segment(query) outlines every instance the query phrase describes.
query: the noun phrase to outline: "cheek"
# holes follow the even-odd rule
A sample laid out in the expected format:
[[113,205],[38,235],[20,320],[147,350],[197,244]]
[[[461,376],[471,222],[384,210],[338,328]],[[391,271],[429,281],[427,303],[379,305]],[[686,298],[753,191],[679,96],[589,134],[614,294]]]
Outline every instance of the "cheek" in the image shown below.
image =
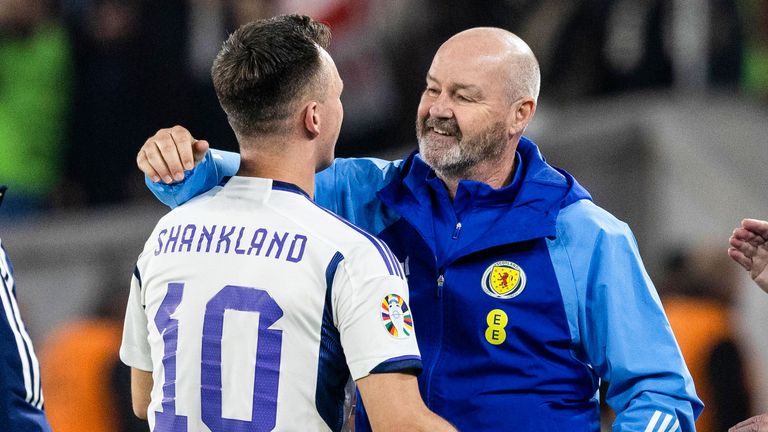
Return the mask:
[[423,119],[427,117],[428,117],[431,104],[430,105],[429,101],[425,100],[425,97],[422,97],[417,110],[417,116],[419,119]]
[[462,134],[470,133],[474,130],[477,130],[477,125],[483,123],[477,119],[477,117],[472,113],[464,112],[460,110],[456,110],[454,113],[454,118],[458,127]]

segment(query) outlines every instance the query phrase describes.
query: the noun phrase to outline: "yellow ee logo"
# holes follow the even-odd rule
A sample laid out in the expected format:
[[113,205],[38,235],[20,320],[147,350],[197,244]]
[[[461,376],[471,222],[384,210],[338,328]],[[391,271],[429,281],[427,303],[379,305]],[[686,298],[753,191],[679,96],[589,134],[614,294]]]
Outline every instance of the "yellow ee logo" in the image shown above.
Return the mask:
[[508,322],[508,316],[502,309],[494,309],[489,312],[486,319],[488,326],[485,332],[485,338],[490,344],[499,345],[503,343],[506,339],[506,335],[505,328]]

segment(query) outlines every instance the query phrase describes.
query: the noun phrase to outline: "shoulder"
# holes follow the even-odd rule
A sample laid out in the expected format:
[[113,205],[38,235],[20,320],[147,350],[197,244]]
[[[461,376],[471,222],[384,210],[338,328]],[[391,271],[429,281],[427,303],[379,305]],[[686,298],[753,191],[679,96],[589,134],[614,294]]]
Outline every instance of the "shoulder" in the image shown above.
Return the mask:
[[556,237],[549,242],[552,253],[557,253],[569,262],[573,272],[577,273],[588,272],[596,266],[601,267],[604,275],[613,274],[620,278],[623,270],[619,268],[608,269],[604,267],[618,266],[623,268],[629,265],[633,267],[639,265],[640,255],[634,235],[627,224],[589,200],[582,199],[564,207],[558,215],[556,223]]
[[316,178],[315,195],[316,203],[354,222],[371,229],[376,226],[376,211],[377,193],[399,176],[402,161],[388,161],[372,158],[353,158],[349,159],[336,159],[331,167],[317,174]]
[[587,238],[610,237],[622,237],[631,236],[631,231],[628,225],[604,209],[595,204],[591,200],[585,199],[581,199],[570,204],[561,209],[557,219],[557,227],[558,235],[564,235],[569,238],[573,238],[577,237],[583,240]]
[[341,250],[345,250],[349,251],[354,250],[361,252],[366,250],[375,251],[386,247],[384,242],[348,220],[315,204],[314,211],[318,213],[318,218],[322,219],[325,229],[317,229],[318,233],[332,242]]
[[311,210],[308,209],[306,221],[311,221],[311,228],[313,235],[320,238],[343,256],[348,268],[352,267],[369,272],[373,275],[382,273],[390,275],[402,276],[398,261],[384,242],[351,222],[317,205],[313,205]]
[[143,250],[139,257],[139,262],[142,262],[142,258],[155,249],[158,235],[192,219],[197,220],[205,217],[206,212],[215,208],[209,205],[211,199],[221,187],[217,186],[201,195],[195,197],[181,205],[172,209],[160,218],[153,228],[144,245]]
[[390,161],[377,158],[336,158],[331,166],[322,172],[330,170],[338,172],[342,172],[365,175],[365,174],[381,176],[385,176],[393,170],[396,170],[401,164],[401,160]]
[[317,174],[316,178],[318,185],[318,191],[324,187],[328,187],[332,184],[337,187],[345,185],[355,185],[356,188],[364,188],[368,185],[375,187],[390,180],[394,175],[398,173],[402,161],[398,160],[394,161],[390,161],[374,158],[337,158],[330,167]]
[[158,220],[157,227],[172,224],[174,221],[184,219],[191,215],[202,216],[200,212],[205,212],[211,210],[215,210],[219,207],[211,205],[211,202],[223,188],[220,184],[203,193],[192,198],[188,201],[181,205],[172,209]]

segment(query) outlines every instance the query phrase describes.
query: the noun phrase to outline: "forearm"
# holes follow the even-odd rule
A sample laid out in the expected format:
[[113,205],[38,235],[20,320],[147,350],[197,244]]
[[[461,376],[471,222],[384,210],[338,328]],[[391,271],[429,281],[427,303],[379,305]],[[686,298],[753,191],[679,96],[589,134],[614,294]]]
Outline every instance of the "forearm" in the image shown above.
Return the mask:
[[141,419],[147,419],[147,413],[151,398],[151,392],[153,385],[153,380],[152,373],[147,371],[143,371],[135,368],[131,368],[131,395],[133,411],[136,416]]
[[458,431],[450,423],[425,408],[413,416],[403,417],[403,421],[399,421],[395,423],[386,425],[378,428],[374,426],[373,430],[377,432],[381,431],[386,432],[390,431],[397,432],[404,430],[418,432],[453,432]]
[[[378,432],[422,431],[427,432],[451,432],[457,430],[443,419],[429,410],[421,398],[415,376],[408,373],[395,372],[389,373],[371,374],[357,381],[359,391],[365,405],[372,430]],[[397,416],[393,418],[391,410],[391,405],[394,400],[398,401],[398,409]]]

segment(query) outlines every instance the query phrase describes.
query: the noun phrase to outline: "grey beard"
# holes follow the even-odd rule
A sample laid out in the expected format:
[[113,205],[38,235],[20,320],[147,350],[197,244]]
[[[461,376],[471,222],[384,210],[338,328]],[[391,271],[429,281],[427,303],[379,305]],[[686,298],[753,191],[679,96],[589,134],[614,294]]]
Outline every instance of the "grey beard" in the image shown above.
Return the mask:
[[[502,155],[506,146],[506,131],[502,122],[495,123],[487,128],[477,137],[466,137],[462,139],[457,139],[457,144],[460,148],[458,157],[442,159],[452,159],[447,161],[429,160],[426,156],[430,153],[423,151],[428,147],[427,126],[429,120],[417,123],[419,149],[423,159],[441,178],[465,179],[474,177],[476,167],[482,162],[497,159]],[[453,132],[446,124],[448,131]]]

